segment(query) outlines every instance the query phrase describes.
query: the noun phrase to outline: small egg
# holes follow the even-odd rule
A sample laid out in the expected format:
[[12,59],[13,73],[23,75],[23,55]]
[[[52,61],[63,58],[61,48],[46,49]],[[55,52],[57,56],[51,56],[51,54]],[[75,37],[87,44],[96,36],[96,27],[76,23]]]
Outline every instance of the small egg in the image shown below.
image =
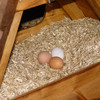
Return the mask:
[[39,63],[44,65],[45,64],[49,62],[51,58],[51,54],[49,52],[45,51],[41,51],[38,55],[38,59]]
[[56,69],[61,69],[62,68],[64,64],[62,59],[58,57],[52,57],[50,60],[49,64],[51,68]]
[[59,58],[64,59],[64,52],[61,48],[57,47],[53,48],[53,49],[51,53],[52,57],[61,57]]

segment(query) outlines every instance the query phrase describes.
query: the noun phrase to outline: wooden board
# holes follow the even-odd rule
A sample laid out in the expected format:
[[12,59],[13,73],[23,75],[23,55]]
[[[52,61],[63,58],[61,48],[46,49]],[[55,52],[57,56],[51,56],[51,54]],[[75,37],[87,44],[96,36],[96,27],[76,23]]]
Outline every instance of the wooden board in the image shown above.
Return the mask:
[[74,3],[74,0],[57,0],[57,1],[68,15],[72,18],[70,19],[75,19],[84,18],[85,16],[81,10],[77,5],[75,1]]
[[8,35],[10,28],[14,15],[16,8],[18,0],[4,0],[6,1],[2,0],[0,2],[0,59],[1,59],[3,51],[5,45],[6,39]]
[[47,0],[19,0],[16,10],[19,11],[28,9],[34,7],[44,4],[45,4],[49,1]]
[[95,79],[89,83],[84,85],[84,86],[78,88],[77,91],[78,91],[82,94],[83,94],[84,97],[88,100],[100,100],[100,78],[97,78]]
[[98,6],[99,8],[100,6],[100,0],[95,0],[95,1]]
[[[93,97],[98,98],[100,98],[99,92],[100,90],[99,84],[100,82],[100,63],[99,63],[95,65],[93,65],[91,66],[78,72],[67,77],[59,81],[53,83],[49,85],[43,87],[39,89],[32,91],[30,91],[30,92],[23,95],[15,99],[12,100],[34,100],[31,98],[35,98],[35,100],[67,100],[69,99],[65,99],[68,98],[66,97],[71,98],[71,94],[73,97],[74,98],[68,100],[78,100],[78,99],[74,99],[76,98],[80,98],[79,99],[80,100],[92,100],[95,98]],[[97,95],[93,96],[95,97],[91,96],[90,96],[88,92],[92,91],[93,88],[93,91],[98,92]],[[96,85],[97,81],[98,82],[97,86]],[[98,87],[98,88],[99,89],[94,88],[97,87]],[[79,91],[83,90],[82,91],[82,92]],[[92,95],[94,93],[90,94]],[[93,86],[94,86],[94,87],[90,87]],[[87,89],[88,86],[88,91]],[[84,99],[87,98],[89,99]],[[88,94],[88,98],[87,96]]]
[[63,10],[57,2],[54,3],[50,5],[47,5],[46,8],[46,13],[42,22],[39,24],[33,27],[20,31],[19,31],[16,39],[16,43],[20,43],[21,42],[27,38],[40,32],[40,29],[46,25],[48,25],[53,22],[59,21],[65,18],[65,17],[69,17]]
[[100,19],[98,17],[92,9],[87,1],[88,0],[76,0],[76,3],[83,12],[86,17],[94,18],[95,19]]
[[0,63],[0,86],[2,82],[2,81],[6,68],[10,55],[12,49],[15,39],[19,25],[21,18],[22,14],[22,10],[21,12],[17,12],[14,17],[10,30],[5,44],[2,57]]
[[99,18],[100,20],[100,0],[87,0],[90,5],[96,14]]

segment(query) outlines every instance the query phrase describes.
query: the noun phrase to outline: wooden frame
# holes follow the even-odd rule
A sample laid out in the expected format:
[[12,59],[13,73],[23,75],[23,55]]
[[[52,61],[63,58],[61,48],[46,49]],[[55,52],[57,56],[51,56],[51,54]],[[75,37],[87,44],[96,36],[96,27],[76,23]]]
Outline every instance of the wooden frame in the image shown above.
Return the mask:
[[[47,6],[47,11],[45,17],[41,23],[34,27],[29,28],[18,32],[18,34],[17,34],[17,30],[19,26],[20,21],[22,16],[23,10],[29,9],[29,8],[37,6],[43,4],[47,3],[47,0],[41,0],[41,2],[37,0],[37,3],[36,0],[21,0],[23,1],[19,1],[17,6],[15,16],[13,12],[13,14],[12,19],[14,19],[10,22],[11,26],[8,31],[9,31],[9,33],[5,42],[3,53],[0,63],[0,84],[1,84],[6,68],[10,55],[14,42],[18,43],[29,37],[34,34],[38,33],[40,28],[53,22],[63,19],[65,16],[70,18],[72,19],[76,19],[85,17],[89,17],[97,19],[100,19],[100,0],[79,0],[73,1],[75,0],[69,0],[65,1],[57,0],[57,5],[51,6],[51,9],[50,7],[48,8]],[[100,81],[100,73],[99,75],[100,69],[100,63],[94,65],[75,73],[75,74],[68,76],[65,78],[48,85],[44,86],[40,88],[29,92],[17,98],[13,99],[14,100],[33,100],[34,97],[37,100],[59,100],[67,100],[67,99],[71,100],[75,100],[80,99],[80,100],[95,99],[99,99],[100,97],[100,95],[97,93],[100,93],[100,88],[97,88],[95,91],[95,87],[99,87]],[[2,38],[3,31],[2,31],[0,27],[0,38]],[[34,31],[34,32],[32,35],[31,32]],[[0,1],[0,5],[1,3],[2,0]],[[88,12],[87,14],[87,10],[88,8]],[[86,89],[89,88],[89,90]],[[92,92],[91,93],[91,94],[88,93]],[[16,37],[16,42],[15,40]],[[93,89],[94,91],[91,90]]]
[[44,4],[45,4],[49,1],[47,0],[19,0],[16,10],[16,11],[20,11],[28,9],[34,7]]

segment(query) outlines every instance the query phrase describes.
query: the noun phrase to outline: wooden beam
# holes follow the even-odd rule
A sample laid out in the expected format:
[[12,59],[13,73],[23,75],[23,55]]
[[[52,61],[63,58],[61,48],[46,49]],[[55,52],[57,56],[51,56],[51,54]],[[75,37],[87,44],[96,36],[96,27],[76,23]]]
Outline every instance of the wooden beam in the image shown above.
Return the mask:
[[95,0],[95,1],[100,8],[100,0]]
[[96,14],[99,18],[100,20],[100,0],[87,0],[90,5]]
[[49,1],[47,0],[19,0],[16,10],[19,11],[28,9],[34,7],[44,4],[45,4]]
[[20,22],[22,15],[22,10],[21,12],[17,12],[14,17],[10,30],[8,35],[7,38],[4,48],[3,54],[0,62],[0,85],[1,85],[4,75],[7,65],[10,55],[12,49],[15,39],[17,32]]
[[81,10],[77,5],[75,1],[73,0],[57,0],[57,1],[68,15],[72,18],[70,19],[75,19],[84,18],[85,16]]
[[15,13],[18,0],[1,0],[0,3],[0,29],[2,32],[3,33],[0,32],[1,35],[2,33],[2,36],[0,40],[0,59],[1,59],[3,51],[5,45],[6,39],[8,35],[10,28],[14,15],[14,13]]
[[81,94],[83,94],[84,97],[86,97],[86,100],[100,100],[100,87],[99,89],[100,85],[100,78],[96,78],[96,79],[87,84],[83,86],[78,88],[76,91]]
[[98,17],[90,6],[88,2],[85,0],[76,0],[76,3],[83,12],[86,17],[94,18],[95,19],[100,19]]

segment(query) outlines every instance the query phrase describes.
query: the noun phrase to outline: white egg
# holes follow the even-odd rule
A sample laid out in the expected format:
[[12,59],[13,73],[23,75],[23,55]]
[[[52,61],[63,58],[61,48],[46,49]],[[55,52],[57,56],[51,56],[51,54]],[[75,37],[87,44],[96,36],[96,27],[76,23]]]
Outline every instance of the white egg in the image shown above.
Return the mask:
[[63,49],[59,48],[60,47],[55,47],[52,51],[51,53],[52,57],[61,57],[59,58],[64,59],[64,54]]

